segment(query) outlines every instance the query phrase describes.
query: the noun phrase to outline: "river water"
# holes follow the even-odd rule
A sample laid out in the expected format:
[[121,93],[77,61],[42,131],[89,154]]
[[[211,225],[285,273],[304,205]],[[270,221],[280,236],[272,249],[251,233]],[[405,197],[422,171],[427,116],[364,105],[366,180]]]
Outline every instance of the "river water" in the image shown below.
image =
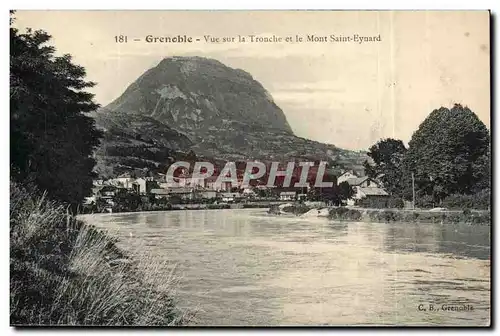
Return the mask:
[[109,233],[120,238],[120,246],[141,258],[165,262],[165,268],[147,272],[169,272],[168,268],[175,264],[179,279],[176,296],[181,308],[196,309],[196,318],[192,323],[202,325],[242,325],[263,326],[286,325],[453,325],[476,326],[488,325],[490,320],[490,225],[456,225],[393,223],[335,222],[320,218],[283,217],[267,215],[265,209],[246,209],[242,210],[203,210],[93,215],[81,216],[89,223],[107,229]]

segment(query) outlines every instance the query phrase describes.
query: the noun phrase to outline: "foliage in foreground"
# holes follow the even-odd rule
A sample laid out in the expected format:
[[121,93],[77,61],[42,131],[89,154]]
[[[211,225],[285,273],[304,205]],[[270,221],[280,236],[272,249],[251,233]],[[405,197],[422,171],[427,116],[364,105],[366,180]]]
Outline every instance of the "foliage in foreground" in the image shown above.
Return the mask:
[[11,252],[10,257],[10,322],[14,325],[177,325],[185,323],[187,319],[174,305],[172,289],[174,284],[172,274],[165,275],[160,272],[146,272],[152,276],[141,275],[141,263],[153,264],[150,260],[143,260],[139,263],[130,260],[105,233],[76,219],[67,213],[67,209],[53,202],[48,201],[44,196],[34,196],[11,182],[10,235]]

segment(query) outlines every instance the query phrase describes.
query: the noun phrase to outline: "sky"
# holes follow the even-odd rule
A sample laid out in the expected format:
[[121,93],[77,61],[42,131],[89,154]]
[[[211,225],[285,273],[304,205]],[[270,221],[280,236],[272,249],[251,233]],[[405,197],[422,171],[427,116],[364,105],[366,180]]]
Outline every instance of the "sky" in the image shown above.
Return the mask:
[[[87,79],[98,83],[92,90],[98,103],[104,106],[120,96],[126,88],[148,69],[158,64],[163,58],[173,56],[200,56],[217,59],[228,66],[247,71],[268,90],[278,106],[282,109],[295,135],[353,150],[365,150],[381,138],[393,137],[408,142],[419,125],[433,110],[442,106],[450,108],[455,103],[466,105],[490,128],[490,70],[489,15],[488,11],[404,11],[400,12],[380,11],[242,11],[238,12],[220,11],[17,11],[15,25],[20,28],[44,29],[54,37],[52,43],[59,52],[72,54],[74,61],[87,69]],[[368,42],[294,42],[254,43],[248,42],[204,43],[204,35],[221,38],[253,35],[289,37],[302,36],[305,41],[307,36],[355,36],[380,36],[380,41]],[[145,43],[146,35],[161,36],[187,35],[201,40],[193,43]],[[128,35],[128,43],[117,43],[114,38],[119,35]]]

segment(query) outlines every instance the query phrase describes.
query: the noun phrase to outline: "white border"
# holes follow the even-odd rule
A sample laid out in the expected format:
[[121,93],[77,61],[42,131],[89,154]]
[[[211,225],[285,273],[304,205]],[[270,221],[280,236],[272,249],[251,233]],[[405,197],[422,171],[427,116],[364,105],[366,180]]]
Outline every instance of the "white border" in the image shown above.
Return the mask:
[[[170,9],[174,10],[187,9],[233,9],[237,10],[250,9],[331,9],[355,10],[359,9],[402,10],[470,10],[491,9],[494,15],[498,14],[500,1],[487,1],[483,0],[465,1],[446,1],[432,0],[410,1],[365,1],[355,0],[340,2],[308,0],[304,1],[272,1],[268,0],[238,1],[227,2],[218,0],[208,2],[188,0],[171,2],[157,1],[107,1],[88,0],[83,3],[50,0],[41,2],[33,1],[20,1],[8,0],[1,4],[4,23],[4,29],[0,36],[2,44],[5,48],[1,55],[2,60],[1,75],[4,87],[1,91],[3,107],[1,116],[2,140],[0,147],[4,158],[9,158],[9,145],[8,90],[8,53],[4,50],[8,48],[8,9],[15,9],[108,9]],[[9,327],[9,275],[8,271],[9,265],[8,257],[9,253],[9,196],[8,191],[9,159],[4,159],[1,164],[2,176],[0,189],[1,197],[0,207],[3,221],[1,239],[3,239],[1,264],[2,268],[1,285],[3,295],[0,304],[0,316],[2,320],[2,334],[7,335],[13,334],[17,331]],[[411,334],[438,334],[442,330],[414,330]],[[493,148],[498,148],[497,124],[498,118],[494,118],[495,139]],[[365,330],[338,330],[334,329],[327,332],[341,332],[348,331],[352,334],[360,334]],[[498,17],[497,17],[493,44],[498,47]],[[53,329],[41,330],[35,333],[52,334],[61,333]],[[492,95],[499,97],[499,86],[494,85]],[[495,59],[495,76],[498,71],[498,48]],[[97,335],[103,334],[108,331],[100,330],[88,330]],[[232,330],[231,333],[241,333],[249,330]],[[312,334],[312,330],[300,330],[305,334]],[[265,335],[274,330],[259,330]],[[494,209],[498,207],[500,200],[496,198]],[[72,331],[80,333],[89,331],[73,329]],[[495,240],[498,245],[498,227],[495,236]],[[209,330],[192,330],[196,333],[205,332]],[[139,335],[149,333],[148,331],[138,331]],[[497,161],[495,176],[500,168]],[[498,190],[498,177],[495,184],[495,190]],[[370,329],[365,331],[371,333],[379,330]],[[126,330],[111,330],[121,333]],[[471,333],[478,333],[482,331],[471,331]],[[497,320],[496,313],[492,320]],[[497,285],[498,278],[495,282],[492,286]],[[492,116],[497,114],[494,110]],[[498,253],[495,253],[494,261]],[[497,305],[495,311],[499,311]],[[168,332],[173,330],[164,330]]]

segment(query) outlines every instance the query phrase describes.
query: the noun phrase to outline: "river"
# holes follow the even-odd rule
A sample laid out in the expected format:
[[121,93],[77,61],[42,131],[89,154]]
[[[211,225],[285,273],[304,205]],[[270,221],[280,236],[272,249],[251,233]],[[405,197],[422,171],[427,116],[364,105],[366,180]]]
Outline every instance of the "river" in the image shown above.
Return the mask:
[[[333,222],[323,218],[276,217],[267,215],[265,209],[246,209],[242,210],[196,210],[142,213],[88,215],[81,216],[89,223],[106,229],[111,234],[120,238],[120,246],[141,258],[164,262],[165,269],[144,272],[161,272],[168,275],[168,268],[176,264],[176,273],[179,277],[176,297],[181,308],[196,308],[196,318],[193,323],[201,325],[249,325],[253,326],[296,325],[445,325],[481,326],[490,324],[490,226],[395,223]],[[458,311],[445,309],[463,309]]]

